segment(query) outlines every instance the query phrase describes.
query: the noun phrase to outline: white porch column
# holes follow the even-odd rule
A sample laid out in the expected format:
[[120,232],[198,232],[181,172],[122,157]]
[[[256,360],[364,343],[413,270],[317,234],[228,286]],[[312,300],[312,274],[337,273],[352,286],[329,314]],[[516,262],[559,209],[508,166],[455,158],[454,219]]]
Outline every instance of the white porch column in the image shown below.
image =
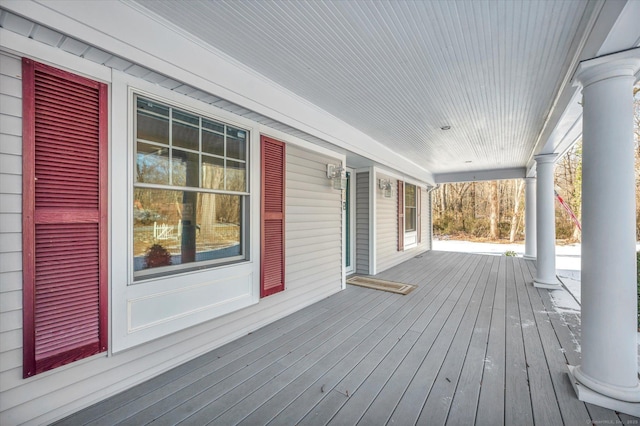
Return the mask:
[[537,269],[536,276],[533,283],[535,287],[554,289],[562,288],[556,276],[555,251],[555,217],[554,174],[553,176],[554,164],[558,154],[553,153],[535,156],[537,164],[536,211],[536,233],[537,245],[536,249]]
[[583,216],[581,289],[582,301],[581,366],[570,368],[579,399],[640,417],[640,384],[638,380],[637,349],[636,261],[635,246],[636,228],[633,123],[633,93],[634,75],[640,68],[640,48],[581,62],[575,78],[583,87]]
[[536,260],[536,181],[536,177],[527,177],[525,180],[525,248],[524,259],[531,260]]

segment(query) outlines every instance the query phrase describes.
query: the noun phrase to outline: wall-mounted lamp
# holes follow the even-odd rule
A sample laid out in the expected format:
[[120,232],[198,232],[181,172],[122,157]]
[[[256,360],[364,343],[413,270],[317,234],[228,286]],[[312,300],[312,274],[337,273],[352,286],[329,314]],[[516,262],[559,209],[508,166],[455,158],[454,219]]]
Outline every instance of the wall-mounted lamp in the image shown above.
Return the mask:
[[392,183],[390,179],[379,179],[379,188],[384,191],[384,197],[387,198],[391,198],[392,196]]
[[342,190],[346,189],[347,182],[346,175],[346,171],[341,165],[331,164],[327,164],[327,178],[332,181],[332,186],[334,189],[338,189]]

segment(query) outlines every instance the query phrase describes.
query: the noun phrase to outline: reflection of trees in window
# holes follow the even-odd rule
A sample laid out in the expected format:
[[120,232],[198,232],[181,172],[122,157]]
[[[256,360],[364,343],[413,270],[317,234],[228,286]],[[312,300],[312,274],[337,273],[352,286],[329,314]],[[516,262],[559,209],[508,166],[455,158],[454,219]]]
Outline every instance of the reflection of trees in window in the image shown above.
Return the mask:
[[136,176],[137,182],[146,183],[169,184],[169,148],[139,142],[137,147]]
[[[222,248],[240,245],[242,238],[242,217],[244,196],[238,195],[205,193],[197,191],[178,191],[144,188],[136,188],[134,192],[134,256],[141,256],[153,244],[160,243],[174,255],[180,255],[182,259],[172,262],[177,265],[196,261],[197,253]],[[156,240],[153,227],[170,226],[172,230],[166,240],[160,241]]]
[[[157,244],[158,226],[162,228],[162,246],[173,255],[172,264],[177,265],[201,261],[203,257],[197,254],[217,249],[236,246],[238,250],[229,252],[223,256],[241,255],[242,227],[244,203],[247,193],[247,148],[248,132],[148,99],[136,97],[136,177],[134,195],[134,257],[138,257],[153,244]],[[138,270],[146,267],[137,261],[134,269]]]

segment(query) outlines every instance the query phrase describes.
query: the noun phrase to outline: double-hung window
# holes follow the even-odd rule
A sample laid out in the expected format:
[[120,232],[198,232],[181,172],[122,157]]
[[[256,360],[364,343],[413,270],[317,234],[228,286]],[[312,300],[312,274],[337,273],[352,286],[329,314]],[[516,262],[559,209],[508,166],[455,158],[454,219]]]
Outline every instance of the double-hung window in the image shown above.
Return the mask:
[[249,132],[244,129],[140,95],[135,95],[135,163],[133,201],[133,266],[135,279],[166,275],[247,259],[246,234],[248,191],[248,148]]
[[418,241],[418,218],[417,189],[416,185],[405,183],[404,186],[404,229],[404,248],[406,249],[417,245]]
[[411,184],[405,183],[405,233],[414,232],[417,230],[417,214],[416,191],[416,186]]
[[403,251],[407,249],[415,247],[421,243],[421,187],[398,180],[398,251]]

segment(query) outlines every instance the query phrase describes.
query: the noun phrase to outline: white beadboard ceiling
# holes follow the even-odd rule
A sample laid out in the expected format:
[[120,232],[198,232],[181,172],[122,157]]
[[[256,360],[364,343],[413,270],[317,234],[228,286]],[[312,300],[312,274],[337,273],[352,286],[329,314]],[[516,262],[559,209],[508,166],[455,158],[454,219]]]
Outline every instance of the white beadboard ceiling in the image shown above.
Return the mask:
[[[269,79],[325,110],[435,174],[526,167],[562,82],[569,71],[594,4],[583,0],[544,1],[330,1],[230,0],[177,2],[170,0],[135,0],[147,9]],[[450,130],[442,131],[441,126],[451,126]]]

